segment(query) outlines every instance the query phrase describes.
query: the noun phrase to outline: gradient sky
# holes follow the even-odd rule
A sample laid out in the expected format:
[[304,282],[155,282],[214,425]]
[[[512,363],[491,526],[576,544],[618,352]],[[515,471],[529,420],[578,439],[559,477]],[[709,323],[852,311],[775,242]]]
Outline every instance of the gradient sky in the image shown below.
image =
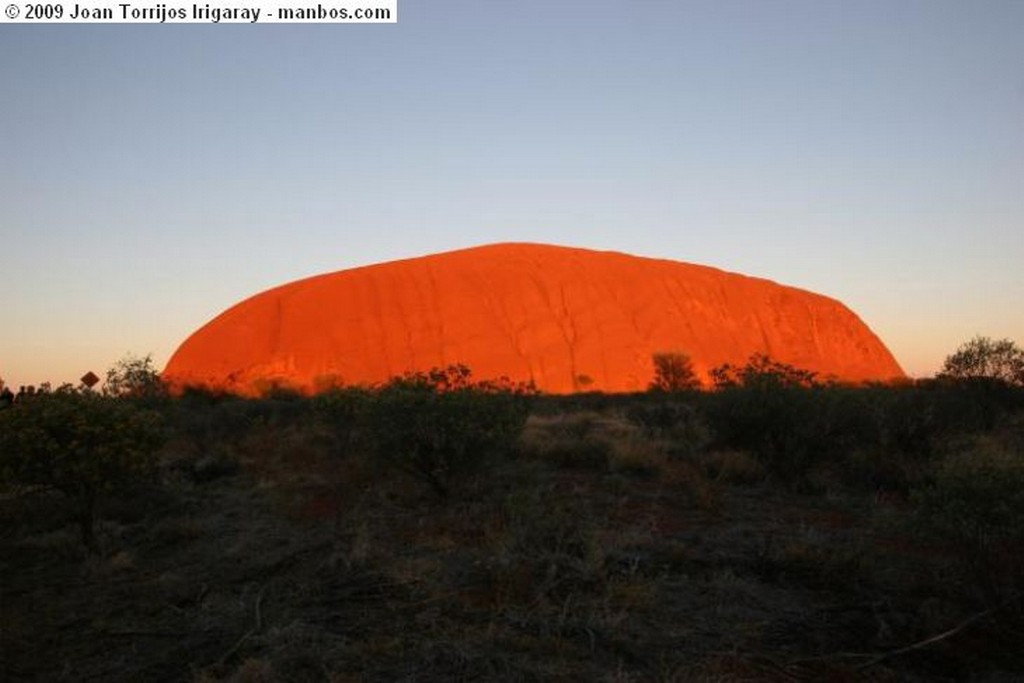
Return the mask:
[[497,241],[535,241],[619,251],[706,264],[816,291],[843,300],[881,337],[910,375],[930,376],[959,344],[978,334],[1024,341],[1024,1],[940,1],[551,1],[399,0],[399,22],[391,25],[179,25],[0,25],[0,375],[11,385],[75,380],[89,369],[102,375],[118,358],[151,354],[160,368],[190,333],[240,299],[294,279],[349,267]]

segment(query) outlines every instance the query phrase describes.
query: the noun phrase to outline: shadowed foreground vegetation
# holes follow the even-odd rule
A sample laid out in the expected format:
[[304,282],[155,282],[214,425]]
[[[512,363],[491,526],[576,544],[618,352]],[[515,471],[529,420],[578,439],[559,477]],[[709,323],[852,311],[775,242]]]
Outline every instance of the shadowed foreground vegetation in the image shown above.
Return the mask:
[[522,386],[476,382],[460,367],[402,378],[375,389],[338,389],[310,399],[280,391],[254,401],[193,391],[171,399],[143,374],[100,397],[67,388],[0,412],[0,679],[16,681],[548,681],[851,681],[1018,680],[1024,671],[1024,389],[1006,381],[964,377],[890,386],[819,385],[810,375],[761,358],[742,368],[722,368],[714,392],[691,391],[684,375],[641,395],[538,396]]

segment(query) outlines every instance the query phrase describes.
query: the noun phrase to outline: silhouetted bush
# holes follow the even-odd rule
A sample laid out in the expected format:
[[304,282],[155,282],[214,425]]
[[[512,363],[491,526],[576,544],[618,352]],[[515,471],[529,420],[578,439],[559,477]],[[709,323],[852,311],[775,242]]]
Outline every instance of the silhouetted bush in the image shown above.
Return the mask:
[[771,473],[784,480],[794,481],[802,477],[816,460],[824,457],[829,451],[829,428],[824,409],[825,396],[821,390],[771,385],[756,385],[727,388],[710,397],[709,411],[719,447],[750,451]]
[[303,398],[246,398],[230,394],[222,394],[198,390],[192,390],[185,393],[164,411],[177,436],[190,444],[192,448],[200,454],[207,454],[236,442],[245,437],[254,426],[277,426],[290,425],[307,418],[312,413],[310,401]]
[[649,387],[650,391],[667,392],[674,392],[693,391],[699,389],[701,384],[695,372],[691,358],[686,353],[676,352],[659,352],[652,355],[655,372],[654,378]]
[[697,403],[699,398],[695,395],[685,401],[665,396],[658,396],[656,401],[635,402],[626,408],[625,415],[631,422],[641,428],[648,437],[665,441],[668,445],[670,457],[676,458],[692,456],[703,451],[711,441],[711,434],[705,418]]
[[368,412],[367,436],[373,451],[380,460],[428,485],[442,498],[447,498],[453,481],[476,470],[489,458],[510,452],[526,420],[529,409],[529,388],[502,382],[471,382],[469,370],[462,365],[396,378],[373,393]]
[[816,383],[814,373],[775,361],[758,353],[743,367],[724,365],[714,369],[711,374],[717,390],[706,397],[705,404],[717,447],[747,451],[754,455],[772,474],[783,480],[794,481],[803,477],[815,460],[827,455],[833,434],[830,417],[828,389]]
[[1002,444],[983,439],[979,444],[968,450],[951,455],[939,463],[929,481],[913,490],[913,501],[917,504],[916,519],[918,528],[941,542],[949,544],[968,581],[972,579],[989,599],[1004,599],[1024,589],[1024,488],[1024,454],[1007,450]]
[[313,411],[322,424],[326,425],[334,442],[333,446],[336,455],[342,457],[365,450],[365,425],[373,397],[372,393],[364,388],[353,387],[349,388],[336,388],[313,397]]
[[152,407],[161,407],[169,396],[168,388],[153,364],[151,355],[139,358],[130,355],[118,361],[107,373],[103,389],[103,395],[134,400]]
[[921,459],[927,459],[938,455],[950,439],[992,430],[1007,416],[1023,407],[1024,392],[1007,384],[983,380],[962,381],[922,380],[908,386],[872,388],[868,390],[877,426],[876,431],[879,447],[895,455]]
[[54,392],[40,395],[0,414],[0,480],[6,485],[59,491],[70,501],[86,548],[95,549],[95,522],[101,497],[153,474],[154,452],[163,438],[159,415],[154,412],[141,409],[132,402],[65,387]]
[[1024,349],[1019,348],[1011,339],[994,340],[983,336],[978,336],[963,344],[952,354],[946,358],[940,377],[958,380],[990,380],[1011,385],[1024,386]]
[[762,353],[754,353],[744,366],[734,366],[727,363],[712,369],[710,373],[714,387],[718,390],[737,387],[756,388],[782,387],[786,388],[801,387],[807,388],[818,385],[817,373],[777,361]]

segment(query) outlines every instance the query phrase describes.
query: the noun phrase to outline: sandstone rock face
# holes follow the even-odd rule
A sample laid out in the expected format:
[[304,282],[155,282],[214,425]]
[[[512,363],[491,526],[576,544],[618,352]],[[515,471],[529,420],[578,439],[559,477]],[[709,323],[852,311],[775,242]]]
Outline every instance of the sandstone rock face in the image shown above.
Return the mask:
[[492,245],[346,270],[293,282],[255,295],[222,313],[187,339],[170,359],[163,376],[175,386],[198,385],[250,395],[275,382],[310,392],[335,384],[374,384],[403,373],[460,363],[471,367],[475,379],[506,377],[515,381],[533,381],[540,390],[555,393],[582,391],[628,392],[646,389],[654,374],[652,353],[679,351],[689,354],[705,383],[709,369],[724,363],[743,364],[755,353],[845,381],[902,379],[902,369],[876,335],[842,303],[817,294],[704,266],[573,248],[517,243]]

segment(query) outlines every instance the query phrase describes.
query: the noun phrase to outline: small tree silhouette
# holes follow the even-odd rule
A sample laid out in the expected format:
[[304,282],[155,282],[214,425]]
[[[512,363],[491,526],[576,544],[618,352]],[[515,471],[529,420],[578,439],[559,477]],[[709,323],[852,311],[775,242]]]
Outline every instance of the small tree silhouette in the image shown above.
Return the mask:
[[694,370],[691,358],[687,354],[679,352],[656,352],[652,356],[655,372],[655,376],[649,386],[650,391],[677,392],[700,389],[701,383]]
[[745,366],[739,367],[727,363],[713,368],[710,373],[714,387],[719,390],[738,387],[752,388],[793,387],[809,388],[819,384],[815,372],[777,361],[762,353],[755,353],[748,360]]
[[128,355],[117,362],[107,373],[103,394],[112,397],[140,399],[150,399],[162,397],[167,394],[167,388],[158,371],[154,367],[151,354],[141,358]]
[[977,337],[961,345],[956,352],[947,357],[939,376],[959,380],[982,379],[996,380],[1019,386],[1024,386],[1024,350],[1020,349],[1013,341],[1006,339],[996,341],[984,336]]

